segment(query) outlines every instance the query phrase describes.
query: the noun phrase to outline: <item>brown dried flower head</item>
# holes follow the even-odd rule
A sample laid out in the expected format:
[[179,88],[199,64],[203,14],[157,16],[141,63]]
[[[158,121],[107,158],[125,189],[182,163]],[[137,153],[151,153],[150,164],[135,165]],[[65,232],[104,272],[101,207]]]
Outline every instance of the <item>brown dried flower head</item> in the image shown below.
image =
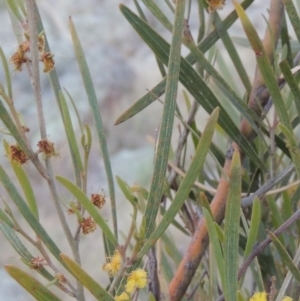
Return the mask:
[[31,268],[34,269],[39,269],[46,265],[47,265],[47,263],[45,259],[44,258],[36,257],[32,259],[30,263],[31,263]]
[[215,10],[222,9],[225,4],[225,0],[207,0],[209,12],[214,12]]
[[41,33],[40,35],[39,33],[38,40],[38,51],[40,52],[44,52],[45,50],[44,51],[45,45],[45,38],[43,33]]
[[47,158],[48,157],[55,156],[56,154],[55,150],[54,143],[49,141],[50,140],[40,140],[37,144],[37,145],[39,148],[39,152],[43,152]]
[[51,71],[52,70],[53,70],[55,63],[54,58],[53,60],[54,55],[49,52],[44,52],[41,57],[41,60],[44,64],[44,72],[46,73]]
[[25,162],[29,159],[28,157],[22,149],[17,145],[11,145],[10,148],[10,159],[19,163],[22,164],[27,163]]
[[82,221],[80,221],[81,226],[83,234],[88,234],[95,231],[96,229],[96,224],[92,218],[93,217],[89,217],[87,218],[83,218]]
[[58,278],[58,281],[62,283],[66,283],[67,281],[67,280],[63,274],[62,272],[56,272],[58,273],[54,273],[56,274],[54,275],[57,280]]
[[106,202],[105,197],[103,194],[91,194],[91,200],[94,205],[100,209],[104,206],[105,202]]
[[19,47],[22,52],[24,55],[25,53],[30,51],[30,45],[29,40],[24,41]]
[[[14,71],[21,71],[22,69],[22,65],[28,61],[29,60],[27,56],[26,57],[26,52],[29,50],[24,51],[23,47],[24,46],[20,45],[17,50],[16,53],[14,53],[10,60],[14,65],[15,67]],[[23,45],[25,43],[24,41]]]

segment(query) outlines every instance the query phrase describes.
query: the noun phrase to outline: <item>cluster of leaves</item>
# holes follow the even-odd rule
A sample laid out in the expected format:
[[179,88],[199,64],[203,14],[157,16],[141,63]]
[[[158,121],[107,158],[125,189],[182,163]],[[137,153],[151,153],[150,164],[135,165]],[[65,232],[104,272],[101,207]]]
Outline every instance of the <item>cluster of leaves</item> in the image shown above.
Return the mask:
[[[252,295],[252,290],[269,291],[269,301],[281,301],[287,293],[298,300],[300,273],[297,267],[300,257],[297,238],[300,233],[297,207],[300,190],[296,179],[300,174],[300,154],[295,130],[300,121],[300,97],[298,67],[292,69],[294,52],[284,14],[284,8],[300,42],[300,20],[293,0],[286,0],[275,21],[284,25],[272,28],[273,9],[271,11],[267,30],[273,39],[269,48],[262,44],[245,11],[254,1],[245,0],[241,5],[234,1],[235,9],[222,21],[216,10],[224,5],[224,1],[197,1],[200,25],[196,44],[189,30],[185,15],[189,18],[192,1],[177,0],[174,4],[164,0],[175,17],[172,23],[153,0],[142,0],[143,4],[173,36],[170,45],[148,24],[140,3],[134,0],[140,17],[121,4],[120,11],[156,56],[163,80],[135,103],[116,120],[117,125],[137,114],[165,93],[159,134],[157,138],[152,182],[149,190],[126,182],[117,176],[116,181],[133,209],[132,220],[124,242],[120,244],[113,175],[99,107],[93,83],[80,41],[71,17],[69,23],[74,49],[93,119],[93,124],[103,159],[108,182],[112,222],[112,228],[100,212],[106,198],[100,194],[93,194],[89,197],[86,191],[89,158],[92,140],[90,127],[81,123],[80,115],[72,98],[68,95],[77,115],[81,136],[76,135],[68,104],[57,77],[54,58],[47,41],[47,37],[35,0],[6,0],[7,8],[17,37],[23,37],[11,61],[16,71],[26,68],[34,88],[41,138],[35,151],[27,136],[28,129],[16,110],[9,64],[2,50],[0,54],[6,76],[6,88],[1,82],[0,93],[0,118],[5,128],[2,133],[11,135],[16,142],[12,146],[4,139],[4,148],[16,178],[11,178],[0,164],[0,181],[10,199],[5,201],[5,210],[0,209],[0,229],[24,262],[48,281],[46,286],[15,266],[7,265],[5,270],[38,300],[60,300],[47,286],[54,285],[78,300],[85,301],[84,286],[98,300],[127,300],[139,298],[137,292],[148,284],[148,300],[224,300],[229,301],[244,300]],[[60,112],[74,170],[74,180],[53,175],[51,162],[57,154],[54,143],[48,140],[39,80],[39,63],[44,63],[44,71],[48,73]],[[39,218],[39,211],[32,183],[23,165],[32,163],[48,185],[59,218],[74,258],[65,255],[45,230]],[[107,262],[103,266],[109,277],[109,285],[105,289],[80,266],[81,259],[79,250],[80,236],[92,233],[98,226],[102,230]],[[227,31],[239,17],[258,64],[257,86],[250,84],[247,72]],[[217,71],[213,63],[219,59],[213,45],[221,39],[244,89],[233,89],[226,79],[227,69]],[[76,215],[78,222],[76,229],[71,229],[65,216],[58,190],[62,185],[74,198],[68,205],[68,212]],[[182,259],[179,247],[166,230],[171,224],[179,237],[186,235],[192,242]],[[36,237],[31,237],[19,224],[9,206],[12,201],[34,232]],[[176,105],[179,81],[185,88],[184,95],[186,106],[189,112],[186,121],[181,108]],[[212,137],[217,128],[218,138],[225,139],[229,136],[234,142],[226,153]],[[183,128],[176,146],[171,145],[175,116]],[[210,115],[203,131],[197,122],[196,113],[201,109]],[[40,256],[33,256],[19,236],[34,246]],[[243,275],[250,265],[252,286],[246,285]],[[233,119],[237,110],[243,120],[239,129]],[[185,58],[180,56],[182,43],[191,51]],[[277,112],[274,116],[265,116],[272,102]],[[266,300],[266,292],[252,296],[252,300]],[[187,143],[189,136],[192,142],[192,160],[187,164],[190,148]],[[215,167],[203,168],[211,156]],[[147,261],[148,275],[140,266]],[[281,36],[281,49],[274,47]],[[142,223],[138,225],[137,216],[142,214]],[[279,77],[274,70],[280,69],[283,75]],[[77,288],[72,283],[73,277],[77,280]],[[275,7],[281,1],[270,1]],[[293,63],[298,65],[299,53]],[[282,185],[281,189],[273,189],[275,185]],[[273,65],[274,50],[277,59]],[[243,264],[239,269],[239,257]],[[217,94],[212,87],[222,92]]]

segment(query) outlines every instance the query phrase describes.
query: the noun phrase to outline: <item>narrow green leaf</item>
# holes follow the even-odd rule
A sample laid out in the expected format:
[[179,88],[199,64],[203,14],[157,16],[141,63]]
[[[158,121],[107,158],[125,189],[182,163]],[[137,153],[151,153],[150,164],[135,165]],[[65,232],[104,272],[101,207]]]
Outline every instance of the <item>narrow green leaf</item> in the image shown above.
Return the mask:
[[168,162],[169,153],[176,105],[177,94],[179,75],[181,52],[181,40],[184,21],[184,17],[185,1],[177,1],[174,24],[175,24],[173,32],[168,65],[168,70],[166,88],[166,92],[163,112],[157,145],[152,181],[147,202],[147,204],[144,217],[146,222],[146,239],[150,236],[153,231],[157,214],[161,201],[164,185],[166,170]]
[[274,75],[274,73],[261,41],[254,27],[243,9],[237,1],[233,1],[235,7],[243,26],[245,32],[254,51],[256,55],[256,60],[261,74],[267,87],[276,109],[278,115],[280,120],[287,128],[292,129],[289,117],[279,89],[279,87]]
[[148,292],[148,301],[157,301],[152,292]]
[[221,243],[222,245],[224,242],[224,232],[218,223],[214,222],[214,225],[216,229],[217,235],[218,233],[219,240]]
[[[138,11],[141,18],[146,22],[147,22],[147,19],[140,5],[137,0],[134,0],[135,5]],[[156,57],[156,61],[161,74],[163,78],[166,76],[166,71],[162,62]],[[156,5],[155,2],[154,5]],[[161,11],[160,12],[163,14]]]
[[[174,271],[173,267],[170,263],[170,257],[173,255],[166,254],[164,251],[162,254],[162,265],[163,275],[165,279],[166,283],[169,283],[173,277],[174,275]],[[166,288],[166,292],[168,291]],[[166,295],[168,295],[167,293]]]
[[292,25],[298,40],[300,43],[300,19],[295,7],[295,6],[292,0],[284,0],[283,2],[285,6],[286,11],[289,17],[290,21]]
[[182,181],[170,207],[163,217],[160,223],[140,251],[137,257],[141,258],[149,250],[170,224],[182,206],[188,195],[193,184],[201,171],[207,155],[218,118],[219,112],[218,108],[214,110],[214,111],[208,120],[207,124],[204,130],[201,138],[199,142],[188,171],[187,171],[186,175]]
[[65,264],[66,264],[73,275],[77,280],[93,294],[97,300],[104,301],[114,301],[114,298],[103,288],[90,276],[75,262],[65,254],[60,254],[61,258]]
[[245,301],[245,299],[244,299],[242,294],[239,290],[237,293],[237,301]]
[[14,185],[7,175],[5,171],[0,164],[0,181],[11,198],[17,207],[24,218],[31,227],[47,247],[54,256],[61,262],[59,255],[61,253],[59,249],[53,241],[45,230],[38,221],[23,199]]
[[253,202],[252,213],[251,218],[250,227],[247,239],[246,247],[245,248],[244,257],[247,258],[251,251],[254,245],[257,240],[257,233],[258,235],[259,226],[261,218],[261,208],[259,199],[256,196]]
[[229,100],[235,108],[239,110],[239,111],[249,122],[254,130],[255,130],[259,135],[260,131],[254,121],[261,122],[257,115],[245,104],[245,102],[240,99],[234,91],[220,75],[215,69],[208,61],[195,44],[192,40],[187,38],[187,46],[195,57],[203,69],[210,75],[217,85]]
[[200,198],[201,206],[207,210],[212,217],[213,215],[211,211],[210,205],[207,198],[206,197],[205,193],[204,192],[200,192]]
[[282,72],[286,81],[289,86],[294,97],[294,101],[299,117],[300,115],[300,90],[297,83],[295,79],[288,63],[286,59],[279,63]]
[[[181,58],[180,71],[180,81],[184,84],[187,89],[206,111],[210,114],[216,107],[220,107],[220,114],[219,123],[229,136],[240,145],[244,152],[254,161],[256,165],[263,169],[265,169],[264,165],[258,157],[252,146],[240,132],[227,113],[204,81],[185,59]],[[168,65],[169,54],[170,48],[167,42],[142,20],[127,8],[121,4],[121,11],[130,23],[153,51],[160,59],[164,64]],[[157,91],[153,90],[154,95],[157,95]]]
[[[164,93],[166,84],[166,79],[163,79],[160,83],[156,85],[153,89],[140,99],[125,112],[120,116],[118,118],[115,122],[116,125],[123,122],[130,118],[136,114],[149,105]],[[199,50],[204,53],[207,51],[218,41],[219,37],[217,30],[213,30],[198,46]],[[236,21],[237,17],[236,11],[235,10],[227,16],[223,23],[224,31],[231,27],[232,24]],[[186,58],[187,62],[188,62],[192,65],[196,63],[196,60],[192,54],[189,54]],[[245,0],[242,4],[243,9],[247,9],[254,0]]]
[[76,115],[78,124],[80,128],[81,133],[83,136],[84,128],[84,127],[81,120],[80,114],[77,107],[75,102],[70,93],[65,89],[66,94],[67,93],[69,100],[70,100]]
[[9,226],[12,227],[14,227],[14,224],[5,213],[0,207],[0,223],[1,221],[3,222]]
[[116,176],[117,184],[118,182],[119,187],[128,201],[134,206],[136,206],[137,199],[136,198],[132,193],[128,184],[118,176]]
[[26,5],[24,1],[22,0],[16,0],[18,4],[18,6],[20,10],[23,14],[26,18],[27,16]]
[[[274,197],[272,196],[267,196],[266,198],[268,203],[268,207],[270,212],[271,221],[274,228],[278,228],[284,221],[282,217],[282,215],[277,205],[277,203]],[[279,238],[281,242],[285,245],[285,239],[286,239],[282,234]]]
[[[179,222],[174,219],[173,220],[171,224],[181,232],[188,236],[190,236],[190,232],[186,230],[186,228],[179,223]],[[162,206],[161,205],[160,209],[162,216],[166,213],[166,209]]]
[[209,300],[215,300],[218,298],[219,294],[219,277],[217,263],[214,254],[213,248],[211,242],[209,245],[208,252],[208,256],[209,272],[208,270],[209,276],[209,291],[208,296],[209,294]]
[[164,245],[164,248],[169,258],[174,261],[175,265],[177,266],[179,265],[181,260],[182,260],[182,253],[180,250],[180,245],[179,245],[177,240],[176,239],[172,239],[171,235],[168,231],[168,233],[164,233],[161,237],[161,239]]
[[14,266],[10,265],[6,265],[5,268],[9,275],[13,278],[24,288],[35,298],[39,301],[62,301],[58,297],[54,295],[51,291],[38,281],[31,276],[25,272]]
[[[232,40],[239,45],[243,47],[250,48],[251,46],[248,39],[243,37],[233,37]],[[293,51],[293,52],[297,53],[300,49],[300,46],[298,41],[294,40],[290,40],[291,48]],[[279,52],[283,50],[283,45],[279,43],[277,46],[276,50]],[[278,40],[281,42],[284,42],[280,40]],[[288,38],[291,39],[291,37]]]
[[82,46],[71,18],[69,18],[69,25],[74,48],[76,57],[82,77],[84,85],[86,91],[96,127],[98,137],[101,151],[103,158],[106,174],[108,182],[111,205],[114,232],[116,239],[118,238],[117,215],[116,210],[115,193],[113,176],[111,166],[104,128],[99,110],[98,100],[95,91],[92,78],[87,64]]
[[163,13],[162,11],[153,0],[142,0],[142,1],[145,5],[153,14],[163,25],[166,28],[171,32],[172,32],[173,28],[172,24],[168,19]]
[[15,0],[6,0],[6,2],[8,6],[14,15],[21,24],[24,19],[22,15],[22,11],[21,13],[18,3],[17,4]]
[[[294,211],[293,205],[291,201],[291,197],[289,191],[287,190],[282,193],[282,214],[283,220],[287,220],[288,219],[293,215]],[[297,241],[295,241],[294,236],[290,234],[289,234],[285,236],[287,237],[286,244],[285,244],[289,249],[290,254],[295,254],[297,246]],[[289,229],[291,229],[289,233],[293,233],[297,232],[296,223],[292,225],[291,225]]]
[[2,101],[0,99],[0,118],[10,133],[15,139],[24,152],[28,155],[30,154],[30,151],[26,143],[21,135],[18,130],[7,110]]
[[69,180],[68,179],[61,176],[56,176],[56,178],[64,187],[68,189],[71,194],[76,198],[88,212],[99,226],[102,230],[105,235],[111,243],[115,246],[117,245],[117,241],[114,235],[105,221],[91,201],[81,189]]
[[281,130],[285,137],[287,141],[286,144],[291,154],[293,163],[294,163],[298,178],[300,177],[300,150],[297,143],[294,135],[292,132],[292,131],[282,124],[278,124],[280,130]]
[[[27,174],[24,170],[22,165],[17,162],[13,160],[9,160],[11,165],[20,184],[26,198],[29,207],[32,212],[35,216],[38,221],[39,217],[38,208],[35,196],[30,182],[28,178]],[[3,142],[7,157],[10,158],[9,148],[9,144],[5,139]]]
[[205,217],[206,222],[209,235],[210,243],[212,247],[214,257],[216,261],[220,276],[222,286],[223,290],[225,286],[225,276],[224,263],[224,259],[221,248],[220,243],[217,232],[215,227],[214,222],[210,213],[206,208],[203,208],[203,213]]
[[[289,30],[290,29],[287,23],[287,18],[286,14],[284,14],[283,19],[281,33],[281,39],[280,43],[282,47],[282,56],[284,60],[285,58],[290,65],[291,67],[293,64],[293,58],[291,41],[290,37]],[[284,55],[284,47],[286,51]]]
[[68,141],[69,146],[75,174],[76,182],[78,186],[81,186],[81,176],[83,171],[83,167],[82,162],[80,155],[76,138],[75,133],[71,119],[69,109],[66,102],[65,98],[62,92],[60,90],[59,94],[61,106],[62,116],[63,114],[64,125]]
[[34,258],[25,247],[18,237],[15,232],[15,230],[14,229],[0,221],[0,227],[2,231],[5,236],[6,240],[12,245],[15,250],[25,261],[29,262]]
[[229,184],[229,189],[225,214],[224,246],[224,260],[225,278],[224,295],[226,301],[236,301],[236,295],[238,288],[238,278],[239,238],[240,219],[241,187],[241,172],[240,157],[238,151],[235,151],[232,159],[231,168],[231,174]]
[[249,96],[251,91],[252,86],[247,73],[238,53],[227,31],[224,27],[224,23],[221,20],[217,12],[214,15],[214,19],[213,21],[215,25],[221,39],[227,51],[227,52],[231,59],[245,88],[247,92]]
[[[25,262],[26,264],[30,266],[30,262],[34,257],[27,249],[20,240],[17,235],[14,229],[10,226],[1,221],[0,222],[0,228],[3,233],[4,234],[6,239],[12,246],[21,257],[21,260]],[[43,267],[39,269],[36,271],[48,280],[48,281],[52,281],[56,279]],[[60,285],[62,284],[56,283],[56,285]]]
[[[284,296],[285,296],[287,290],[290,286],[290,284],[292,280],[293,276],[291,272],[292,271],[289,271],[286,276],[283,282],[282,283],[276,299],[275,301],[282,301]],[[298,248],[294,258],[293,263],[296,265],[294,266],[298,266],[300,261],[300,246],[298,246]]]
[[[286,156],[290,158],[291,156],[289,151],[285,144],[284,140],[278,135],[276,133],[275,137],[275,141],[276,145]],[[264,135],[269,136],[270,134],[269,130],[268,130],[264,124],[261,124],[261,131],[262,131]],[[298,119],[294,121],[295,123],[295,124],[299,122],[297,121],[300,119],[296,118]],[[293,129],[294,127],[294,123],[292,121]]]
[[[244,253],[244,260],[246,260],[249,254],[250,254],[258,239],[258,234],[261,218],[261,210],[260,201],[256,196],[253,202],[253,203],[251,219],[250,225],[250,229],[249,230],[248,224],[245,217],[242,208],[241,211],[240,209],[242,222],[247,236],[247,241]],[[256,281],[257,286],[259,290],[263,290],[264,288],[264,284],[260,266],[257,258],[255,258],[253,263],[252,263],[250,267],[252,271],[254,280]],[[244,282],[245,277],[242,277],[242,279],[240,279],[240,283]]]
[[12,94],[12,89],[11,78],[8,63],[4,53],[2,47],[0,47],[0,55],[2,62],[3,67],[5,74],[6,81],[7,87],[7,91],[8,95],[12,100],[13,95]]
[[84,130],[85,128],[85,132],[82,136],[82,138],[81,142],[83,147],[86,154],[86,156],[88,156],[90,152],[92,144],[92,135],[90,127],[86,124],[85,123]]
[[291,200],[291,196],[289,191],[287,190],[282,193],[282,211],[283,219],[286,220],[292,216],[294,212],[293,205]]
[[279,253],[282,260],[292,274],[295,279],[299,282],[300,282],[300,273],[297,267],[293,262],[287,251],[284,247],[280,241],[276,236],[276,235],[271,232],[268,232],[268,234],[274,244],[276,248]]

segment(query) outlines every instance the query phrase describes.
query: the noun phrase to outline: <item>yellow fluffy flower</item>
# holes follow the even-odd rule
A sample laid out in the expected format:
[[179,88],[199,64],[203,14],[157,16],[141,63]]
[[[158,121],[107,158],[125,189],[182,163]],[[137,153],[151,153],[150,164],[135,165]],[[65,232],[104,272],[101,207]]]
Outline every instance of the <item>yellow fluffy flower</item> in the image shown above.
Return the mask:
[[[258,292],[254,294],[250,300],[251,301],[267,301],[267,296],[266,292]],[[284,301],[293,301],[292,298],[288,297],[285,297],[281,300]]]
[[147,282],[147,273],[142,269],[137,269],[130,274],[127,280],[126,286],[125,288],[126,292],[131,293],[136,288],[143,288],[146,286]]
[[129,298],[128,294],[125,292],[124,291],[121,295],[117,296],[114,297],[115,301],[124,301],[129,300]]
[[115,276],[119,270],[120,269],[122,260],[120,252],[117,250],[112,257],[108,258],[107,263],[102,266],[103,270],[107,272],[109,275],[110,276]]
[[266,292],[258,292],[254,294],[250,300],[251,301],[267,301],[267,296]]

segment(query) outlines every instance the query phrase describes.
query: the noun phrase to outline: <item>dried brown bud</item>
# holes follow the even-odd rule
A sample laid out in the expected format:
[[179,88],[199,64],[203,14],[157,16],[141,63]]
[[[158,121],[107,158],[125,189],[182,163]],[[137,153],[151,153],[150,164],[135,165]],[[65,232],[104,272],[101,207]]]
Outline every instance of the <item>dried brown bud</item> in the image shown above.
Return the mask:
[[58,273],[54,273],[56,274],[54,275],[57,280],[58,278],[58,281],[62,283],[66,283],[67,281],[67,280],[63,274],[62,272],[56,272]]
[[214,12],[215,10],[222,9],[225,4],[225,0],[207,0],[208,6],[209,13],[210,12]]
[[54,143],[47,140],[40,140],[37,145],[39,148],[39,152],[43,152],[44,153],[46,157],[48,157],[56,155],[55,149],[54,147]]
[[22,164],[27,163],[25,162],[29,159],[28,157],[22,149],[17,145],[11,145],[10,148],[10,159],[19,163]]
[[96,224],[92,218],[93,217],[89,217],[87,218],[83,218],[80,222],[82,229],[83,234],[87,234],[95,231],[96,227]]
[[38,38],[38,51],[40,52],[44,52],[45,44],[45,38],[43,33],[39,35]]
[[21,51],[22,51],[23,54],[30,51],[30,45],[29,40],[24,41],[20,46],[19,45]]
[[105,197],[103,194],[91,194],[91,200],[94,205],[100,209],[104,206],[105,202],[106,202]]
[[46,73],[51,71],[54,68],[55,62],[53,58],[55,56],[49,52],[44,52],[41,57],[41,61],[43,61],[44,65],[44,72]]
[[31,263],[31,268],[34,269],[39,269],[46,265],[47,265],[47,263],[45,259],[44,258],[36,257],[32,259],[30,263]]
[[23,43],[23,44],[19,46],[17,52],[13,54],[13,55],[10,60],[14,65],[15,67],[15,71],[21,71],[22,69],[22,65],[28,61],[29,60],[26,55],[26,52],[29,51],[25,49],[24,46],[26,42]]

